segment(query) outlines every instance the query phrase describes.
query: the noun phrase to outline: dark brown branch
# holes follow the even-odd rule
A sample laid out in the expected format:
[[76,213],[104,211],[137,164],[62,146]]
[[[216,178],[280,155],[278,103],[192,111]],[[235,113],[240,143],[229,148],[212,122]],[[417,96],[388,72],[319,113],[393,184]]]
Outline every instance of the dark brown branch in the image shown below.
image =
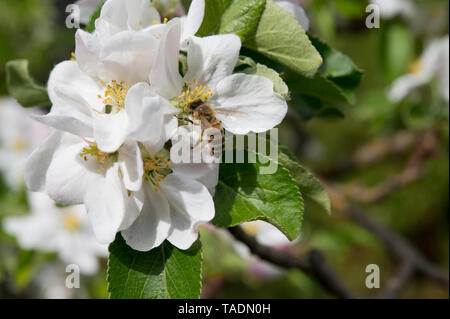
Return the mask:
[[322,253],[317,250],[311,250],[306,257],[302,257],[294,256],[287,252],[278,250],[259,244],[254,237],[249,235],[238,226],[237,227],[229,228],[229,230],[234,237],[248,246],[252,253],[263,259],[283,268],[289,269],[293,268],[298,269],[310,275],[320,282],[322,286],[330,292],[338,297],[347,299],[356,297],[337,276],[331,267],[327,263]]
[[374,298],[381,299],[390,299],[394,298],[399,295],[408,282],[414,274],[415,268],[412,262],[408,260],[402,262],[399,267],[395,274],[389,279],[384,290]]
[[402,154],[410,149],[420,141],[420,136],[414,132],[404,131],[398,133],[395,135],[385,139],[377,139],[357,149],[352,156],[340,161],[334,166],[320,173],[320,175],[326,178],[333,178],[342,175],[360,168],[374,164],[388,158]]
[[377,186],[372,188],[367,188],[352,184],[343,186],[339,186],[341,192],[355,200],[366,203],[374,203],[388,196],[396,190],[409,184],[421,178],[423,174],[423,165],[424,160],[433,154],[437,144],[437,138],[434,132],[430,131],[425,134],[421,143],[419,143],[409,160],[403,171]]
[[430,262],[408,241],[403,237],[399,235],[387,228],[377,223],[368,217],[355,206],[349,206],[346,212],[350,218],[352,220],[356,223],[372,233],[382,241],[393,256],[402,261],[407,261],[414,265],[415,270],[427,276],[444,285],[449,285],[449,277],[448,273]]

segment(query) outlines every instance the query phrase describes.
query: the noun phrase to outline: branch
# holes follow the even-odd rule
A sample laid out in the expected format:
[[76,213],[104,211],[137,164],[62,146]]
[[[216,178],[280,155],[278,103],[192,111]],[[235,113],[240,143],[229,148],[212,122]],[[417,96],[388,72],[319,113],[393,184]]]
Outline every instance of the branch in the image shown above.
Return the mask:
[[382,241],[393,256],[402,261],[411,263],[417,271],[444,285],[449,285],[449,273],[441,269],[427,260],[408,240],[369,218],[355,206],[351,205],[347,208],[346,212],[350,218],[352,220],[378,237]]
[[356,185],[350,185],[340,186],[340,191],[347,196],[360,202],[369,203],[374,203],[388,196],[396,190],[409,184],[419,179],[423,176],[423,164],[425,160],[432,155],[437,145],[437,137],[435,133],[430,131],[424,135],[421,143],[419,143],[409,160],[403,171],[401,173],[394,176],[377,186],[372,188],[367,188]]
[[395,274],[389,279],[384,290],[379,294],[374,297],[377,299],[390,299],[394,298],[399,295],[408,282],[414,274],[415,269],[413,264],[407,260],[402,262],[399,267]]
[[420,136],[416,133],[406,131],[395,134],[395,135],[385,139],[376,139],[366,145],[363,146],[356,150],[353,155],[337,163],[337,165],[326,170],[320,173],[320,175],[326,178],[333,178],[364,167],[374,164],[387,158],[401,154],[410,149],[419,142]]
[[348,299],[356,297],[337,276],[331,267],[327,263],[322,253],[317,250],[311,250],[306,257],[302,257],[294,256],[287,252],[278,250],[259,244],[254,237],[250,236],[238,226],[229,229],[230,233],[238,240],[242,242],[248,246],[252,253],[263,259],[283,268],[289,269],[296,268],[310,275],[322,284],[323,287],[333,294],[340,298]]

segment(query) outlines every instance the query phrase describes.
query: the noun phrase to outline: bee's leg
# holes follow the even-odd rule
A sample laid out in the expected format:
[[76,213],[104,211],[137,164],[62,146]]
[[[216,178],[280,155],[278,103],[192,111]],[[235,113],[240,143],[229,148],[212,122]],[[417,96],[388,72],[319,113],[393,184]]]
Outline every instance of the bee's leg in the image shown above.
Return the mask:
[[180,121],[184,121],[189,123],[194,124],[194,123],[191,119],[184,117],[178,117],[176,118]]

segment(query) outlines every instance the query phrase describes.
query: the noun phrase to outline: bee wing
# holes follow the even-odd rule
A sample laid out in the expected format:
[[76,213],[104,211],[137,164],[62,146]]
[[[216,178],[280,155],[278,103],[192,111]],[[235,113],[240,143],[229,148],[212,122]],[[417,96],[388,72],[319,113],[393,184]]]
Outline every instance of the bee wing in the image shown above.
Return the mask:
[[238,117],[244,117],[248,115],[247,113],[239,111],[233,110],[227,110],[215,109],[215,113],[217,114],[233,116]]

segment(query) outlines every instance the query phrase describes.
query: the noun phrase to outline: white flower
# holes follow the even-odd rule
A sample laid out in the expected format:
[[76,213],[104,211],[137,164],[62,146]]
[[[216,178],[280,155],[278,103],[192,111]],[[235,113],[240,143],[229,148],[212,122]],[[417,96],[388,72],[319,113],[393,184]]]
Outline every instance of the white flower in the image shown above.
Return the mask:
[[57,65],[51,73],[48,84],[49,97],[53,104],[51,111],[48,115],[35,118],[50,126],[86,138],[93,138],[101,151],[109,153],[115,152],[128,139],[135,141],[154,143],[162,146],[171,136],[176,129],[178,124],[174,115],[177,111],[170,103],[162,99],[150,89],[149,85],[144,82],[138,83],[131,87],[120,78],[113,80],[109,83],[98,81],[86,74],[78,67],[78,63],[73,61],[66,61]]
[[85,204],[97,238],[103,243],[109,243],[113,241],[117,232],[126,228],[132,224],[142,209],[143,199],[139,197],[144,172],[141,152],[138,141],[149,150],[160,149],[177,128],[178,122],[173,115],[176,111],[173,105],[152,92],[148,84],[141,82],[129,88],[125,83],[113,80],[108,84],[99,82],[81,71],[77,62],[67,61],[58,64],[52,72],[48,84],[48,93],[53,105],[50,113],[42,117],[37,117],[40,121],[61,131],[54,132],[31,156],[27,162],[25,173],[25,179],[28,186],[32,191],[44,191],[57,202],[66,205]]
[[413,63],[410,68],[410,73],[399,78],[393,83],[389,93],[389,99],[394,102],[398,102],[404,98],[413,90],[418,87],[429,83],[433,78],[437,78],[440,91],[442,96],[449,103],[449,38],[447,35],[446,37],[432,41],[425,50],[420,59]]
[[49,133],[49,129],[44,125],[30,118],[31,113],[37,114],[40,112],[36,110],[25,109],[18,104],[13,98],[6,97],[0,99],[0,170],[8,186],[15,190],[19,189],[23,184],[23,166],[26,159],[37,146],[46,138]]
[[121,79],[131,86],[137,82],[148,81],[148,75],[154,61],[154,57],[159,45],[159,39],[164,31],[165,25],[159,24],[160,16],[156,9],[152,7],[149,1],[143,0],[108,0],[102,8],[101,14],[95,23],[96,30],[92,34],[79,29],[76,34],[76,45],[75,56],[81,69],[92,77],[108,82],[114,79]]
[[304,9],[293,1],[284,1],[276,0],[275,3],[287,11],[296,18],[296,19],[305,31],[308,31],[310,23]]
[[[143,185],[142,195],[145,199],[141,213],[132,226],[121,232],[128,245],[137,250],[147,251],[158,246],[166,239],[179,249],[188,249],[198,238],[198,226],[211,220],[216,215],[212,195],[217,184],[219,168],[218,164],[196,163],[176,163],[154,155],[150,154],[144,159],[145,181]],[[179,143],[187,143],[191,145],[188,140],[177,141],[172,140],[172,144]]]
[[33,249],[48,252],[56,252],[63,261],[68,264],[75,264],[80,267],[80,271],[86,274],[94,274],[98,268],[98,261],[97,257],[105,257],[107,254],[107,246],[98,244],[95,240],[90,226],[87,220],[87,216],[84,207],[80,205],[62,208],[58,208],[52,200],[44,194],[40,193],[30,193],[28,197],[31,210],[31,215],[23,217],[12,217],[6,218],[4,222],[5,230],[16,237],[20,246],[25,249]]
[[[157,10],[152,6],[148,0],[108,0],[102,8],[100,16],[95,23],[96,28],[93,34],[80,30],[76,32],[76,46],[75,55],[81,69],[85,72],[106,82],[115,79],[119,78],[131,85],[135,83],[148,80],[148,75],[153,65],[160,38],[165,34],[167,18],[161,24],[161,17]],[[183,35],[180,41],[184,48],[188,38],[196,33],[200,27],[203,19],[205,4],[204,0],[194,0],[186,17],[182,18]]]
[[[166,24],[153,24],[141,30],[139,20],[145,26],[157,12],[146,2],[110,0],[103,7],[101,18],[96,21],[97,30],[92,41],[114,42],[112,38],[120,42],[114,43],[113,60],[90,55],[86,42],[77,42],[77,61],[62,62],[52,71],[48,84],[49,96],[53,104],[51,112],[39,120],[58,130],[32,155],[27,163],[25,178],[30,190],[45,191],[56,201],[63,204],[85,204],[96,236],[103,243],[109,243],[113,241],[117,232],[127,229],[132,224],[137,233],[125,238],[135,249],[146,250],[157,246],[166,238],[179,248],[188,248],[196,238],[196,224],[210,220],[214,215],[214,208],[211,196],[206,187],[189,179],[169,168],[161,176],[157,153],[177,129],[178,121],[175,115],[178,111],[170,102],[156,94],[146,82],[133,83],[138,79],[148,80],[148,65],[139,64],[135,58],[141,56],[127,50],[135,44],[141,44],[143,52],[151,52],[167,35],[174,25],[180,26],[181,21],[174,19]],[[149,217],[154,231],[145,228]],[[143,227],[144,236],[142,243],[138,231]],[[146,40],[141,38],[148,31],[150,35]],[[130,36],[135,38],[136,42],[127,42]],[[104,52],[105,47],[100,46],[99,52]],[[79,32],[80,37],[89,35]],[[129,88],[126,79],[131,82]],[[104,78],[111,82],[105,83]]]
[[418,17],[418,13],[417,9],[411,1],[407,0],[371,0],[371,3],[378,6],[380,10],[380,14],[382,18],[387,19],[391,19],[398,15],[402,15],[404,18],[412,20],[416,19]]
[[106,244],[113,241],[117,232],[128,227],[140,213],[143,203],[138,193],[131,191],[141,189],[143,171],[141,154],[137,146],[133,143],[125,144],[118,152],[111,154],[100,151],[95,143],[72,134],[55,131],[38,149],[34,151],[27,161],[24,174],[26,183],[30,190],[45,192],[58,203],[66,205],[75,205],[84,203],[95,234],[99,241]]
[[178,62],[180,46],[178,39],[181,35],[180,24],[172,23],[165,37],[161,39],[160,50],[155,64],[150,74],[150,82],[153,90],[182,108],[187,107],[194,101],[201,101],[206,102],[215,110],[217,119],[221,121],[224,128],[235,134],[246,134],[252,131],[257,133],[266,131],[281,123],[287,112],[287,102],[273,90],[273,83],[268,79],[260,76],[243,74],[232,74],[238,58],[241,45],[239,37],[232,34],[218,35],[202,38],[192,37],[187,48],[187,59],[188,71],[183,79],[180,75],[178,69]]

